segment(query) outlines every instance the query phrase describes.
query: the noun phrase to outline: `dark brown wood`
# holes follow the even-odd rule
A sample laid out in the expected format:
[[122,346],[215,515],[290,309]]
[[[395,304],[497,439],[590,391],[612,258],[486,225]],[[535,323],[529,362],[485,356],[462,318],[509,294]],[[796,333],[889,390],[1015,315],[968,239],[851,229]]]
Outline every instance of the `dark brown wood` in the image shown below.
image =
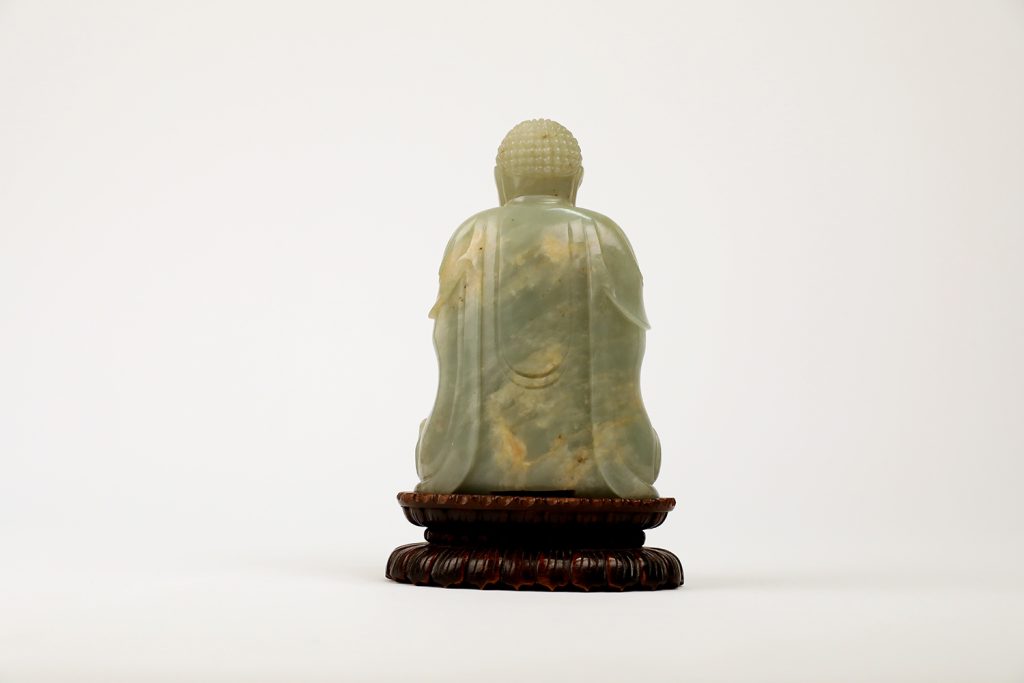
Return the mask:
[[674,589],[683,583],[682,567],[676,555],[664,549],[643,547],[645,530],[660,525],[676,504],[672,498],[640,499],[584,498],[530,494],[494,495],[401,493],[397,498],[411,524],[425,527],[426,543],[405,544],[391,553],[385,576],[399,582],[447,587],[605,591]]

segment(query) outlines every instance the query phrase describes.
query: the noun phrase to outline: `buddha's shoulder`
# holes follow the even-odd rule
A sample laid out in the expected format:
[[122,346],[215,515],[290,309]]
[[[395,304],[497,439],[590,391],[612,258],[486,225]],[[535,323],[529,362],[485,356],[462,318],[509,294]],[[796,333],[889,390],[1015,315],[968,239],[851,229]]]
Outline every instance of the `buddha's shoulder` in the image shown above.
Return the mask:
[[456,231],[456,235],[470,232],[476,227],[485,225],[488,221],[501,219],[510,215],[514,216],[524,214],[538,217],[547,216],[549,220],[554,217],[569,219],[583,219],[596,225],[599,232],[604,233],[618,237],[622,235],[622,230],[610,217],[598,212],[587,208],[572,206],[507,205],[489,208],[472,215],[462,223]]
[[500,215],[507,212],[515,214],[519,212],[565,219],[583,219],[601,226],[607,226],[614,230],[619,230],[617,224],[607,216],[591,209],[565,204],[508,204],[504,206],[491,209],[480,213],[477,217],[484,217],[494,215]]
[[464,237],[469,237],[476,227],[484,225],[487,220],[498,212],[499,208],[490,208],[476,213],[465,220],[458,226],[452,235],[452,242],[455,242]]
[[607,216],[599,212],[590,209],[579,207],[573,207],[573,210],[593,222],[602,240],[608,239],[618,241],[622,241],[626,240],[624,232],[616,222]]

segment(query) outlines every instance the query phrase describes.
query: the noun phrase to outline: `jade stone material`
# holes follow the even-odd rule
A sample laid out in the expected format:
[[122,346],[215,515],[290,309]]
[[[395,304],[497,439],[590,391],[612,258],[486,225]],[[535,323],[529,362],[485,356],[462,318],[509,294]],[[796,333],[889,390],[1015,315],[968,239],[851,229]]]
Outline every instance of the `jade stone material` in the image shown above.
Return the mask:
[[569,130],[550,120],[531,120],[513,127],[499,147],[495,175],[501,205],[472,216],[453,233],[440,266],[440,293],[429,315],[435,320],[434,341],[441,371],[434,409],[421,426],[416,452],[419,492],[446,493],[560,492],[563,496],[647,498],[659,495],[653,485],[660,469],[660,443],[645,411],[639,385],[647,322],[642,299],[642,278],[634,253],[621,229],[610,218],[574,205],[583,172],[579,146]]

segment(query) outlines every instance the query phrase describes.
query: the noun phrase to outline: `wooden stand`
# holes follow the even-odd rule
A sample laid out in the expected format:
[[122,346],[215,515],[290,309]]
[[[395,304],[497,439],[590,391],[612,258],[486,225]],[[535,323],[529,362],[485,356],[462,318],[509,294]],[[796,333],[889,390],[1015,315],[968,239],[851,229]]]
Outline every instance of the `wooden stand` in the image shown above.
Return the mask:
[[405,492],[397,496],[409,522],[425,528],[426,542],[396,547],[388,560],[386,577],[399,582],[446,587],[604,591],[651,590],[675,588],[683,583],[682,567],[677,557],[667,550],[644,547],[644,530],[660,525],[675,506],[673,498],[640,499],[584,498],[551,496],[531,492],[518,495],[421,494]]

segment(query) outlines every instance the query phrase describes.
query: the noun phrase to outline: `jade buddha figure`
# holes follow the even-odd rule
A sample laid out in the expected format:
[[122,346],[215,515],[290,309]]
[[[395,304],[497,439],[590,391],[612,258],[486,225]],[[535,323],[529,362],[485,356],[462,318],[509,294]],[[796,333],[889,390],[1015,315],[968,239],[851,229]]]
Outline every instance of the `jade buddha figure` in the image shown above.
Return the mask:
[[648,324],[642,300],[642,278],[632,249],[621,229],[608,217],[576,206],[576,196],[583,174],[580,147],[571,132],[556,122],[542,119],[522,122],[509,132],[498,148],[495,171],[500,206],[475,214],[457,229],[446,247],[440,269],[440,291],[429,316],[435,320],[434,340],[441,372],[433,411],[421,424],[416,452],[419,493],[473,493],[544,492],[583,497],[652,498],[658,495],[653,485],[660,468],[660,442],[642,403],[640,373]]

